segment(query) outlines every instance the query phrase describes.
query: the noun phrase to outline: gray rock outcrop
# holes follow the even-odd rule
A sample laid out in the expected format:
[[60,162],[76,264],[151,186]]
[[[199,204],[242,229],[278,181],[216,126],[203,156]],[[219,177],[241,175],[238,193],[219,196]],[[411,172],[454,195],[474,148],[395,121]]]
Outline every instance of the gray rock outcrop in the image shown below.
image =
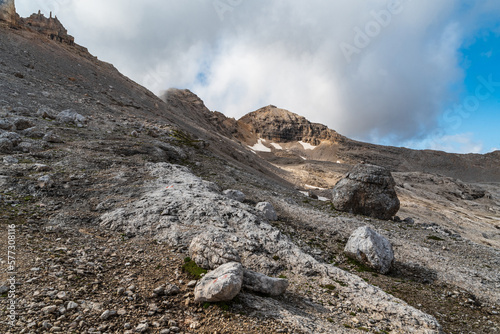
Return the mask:
[[362,262],[383,274],[387,273],[390,269],[394,260],[394,255],[391,243],[384,237],[367,226],[359,228],[353,232],[346,245],[344,251],[348,256],[352,257],[361,262]]
[[[416,309],[376,287],[370,285],[362,279],[331,265],[321,263],[302,250],[276,228],[254,214],[254,209],[245,204],[229,199],[221,194],[213,185],[195,176],[185,167],[164,163],[149,163],[145,166],[153,179],[145,184],[140,198],[124,206],[105,213],[100,217],[100,226],[130,235],[143,235],[179,248],[188,248],[193,238],[203,234],[218,232],[222,233],[226,241],[239,253],[244,267],[268,275],[274,275],[280,271],[280,266],[284,266],[289,270],[305,277],[314,277],[325,282],[346,282],[345,286],[339,284],[336,291],[341,296],[362,307],[367,314],[380,315],[390,320],[392,325],[402,332],[429,333],[440,333],[440,326],[435,318]],[[292,317],[284,321],[310,332],[322,332],[321,328],[330,326],[329,322],[319,323],[304,317],[299,321]],[[280,257],[280,262],[273,260],[274,256]],[[273,303],[272,299],[264,302]],[[279,303],[274,307],[279,309]]]
[[249,290],[265,294],[272,296],[278,296],[284,294],[288,286],[288,282],[286,279],[274,278],[246,269],[244,269],[243,287]]
[[368,164],[358,164],[341,180],[337,183],[333,190],[333,196],[332,203],[337,210],[388,220],[396,214],[400,207],[400,203],[395,190],[395,182],[390,172],[386,168]]
[[239,202],[243,202],[245,199],[245,194],[240,191],[232,189],[229,189],[222,192],[227,197],[231,199],[235,200]]
[[4,0],[0,1],[0,21],[5,21],[6,23],[11,25],[16,23],[17,19],[17,16],[15,6],[15,1],[13,0]]
[[243,281],[243,268],[241,264],[236,262],[230,262],[219,267],[215,270],[207,273],[198,283],[195,288],[194,295],[195,293],[195,302],[211,302],[230,301],[240,292]]
[[189,254],[192,260],[200,267],[206,269],[214,269],[226,263],[233,262],[242,262],[238,253],[225,239],[223,233],[208,233],[206,234],[201,234],[194,238],[191,243],[189,249]]
[[261,202],[256,205],[256,209],[262,212],[267,220],[272,221],[274,221],[278,219],[278,217],[274,208],[272,204],[268,202]]
[[56,118],[59,122],[64,123],[71,123],[76,124],[76,125],[85,123],[87,120],[84,116],[74,111],[74,110],[69,109],[63,111],[58,114]]

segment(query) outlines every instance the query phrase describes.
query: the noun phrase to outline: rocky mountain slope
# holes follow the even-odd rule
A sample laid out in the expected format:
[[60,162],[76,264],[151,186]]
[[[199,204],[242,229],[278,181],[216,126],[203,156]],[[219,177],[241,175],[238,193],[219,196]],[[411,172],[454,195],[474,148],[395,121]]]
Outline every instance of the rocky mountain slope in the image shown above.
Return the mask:
[[[0,226],[3,232],[0,238],[0,331],[4,333],[74,332],[79,333],[358,333],[493,333],[500,330],[498,310],[500,303],[500,258],[494,230],[487,234],[490,245],[480,243],[438,221],[419,219],[395,222],[338,212],[329,203],[305,196],[295,189],[310,181],[329,186],[351,167],[345,162],[299,158],[322,140],[334,142],[350,141],[323,126],[313,125],[296,115],[289,117],[293,124],[299,124],[300,143],[282,141],[278,154],[249,149],[273,146],[256,134],[268,131],[254,123],[231,120],[218,113],[210,112],[196,95],[186,90],[169,90],[162,99],[120,74],[112,65],[101,62],[77,45],[72,45],[20,25],[14,29],[0,25]],[[238,253],[245,268],[290,281],[286,294],[274,298],[244,289],[231,303],[194,304],[192,273],[182,271],[192,239],[212,236]],[[441,176],[406,171],[395,174],[404,219],[418,205],[434,214],[448,217],[451,226],[457,210],[469,215],[472,230],[482,209],[491,207],[490,220],[498,218],[498,200],[495,183],[479,188]],[[387,275],[381,275],[347,258],[342,251],[349,236],[357,227],[369,225],[390,239],[395,251],[395,265]],[[254,205],[264,201],[274,204],[279,219],[270,222]],[[238,189],[247,196],[242,202],[230,198],[222,192],[227,189]],[[16,249],[14,268],[9,268],[8,245]],[[313,190],[326,197],[327,190]],[[271,113],[275,120],[286,115]]]
[[[460,179],[467,182],[500,182],[500,150],[485,155],[475,154],[453,154],[437,151],[424,150],[420,151],[403,148],[382,146],[355,141],[347,138],[321,124],[312,123],[303,117],[275,106],[268,106],[250,113],[238,120],[225,120],[225,123],[233,137],[244,142],[250,146],[255,145],[260,138],[265,141],[264,146],[270,150],[275,156],[291,158],[300,161],[300,157],[313,160],[344,163],[352,165],[363,161],[382,166],[398,172],[422,172],[442,175]],[[282,148],[288,149],[286,154],[282,152]],[[220,119],[216,119],[216,123],[222,124]]]

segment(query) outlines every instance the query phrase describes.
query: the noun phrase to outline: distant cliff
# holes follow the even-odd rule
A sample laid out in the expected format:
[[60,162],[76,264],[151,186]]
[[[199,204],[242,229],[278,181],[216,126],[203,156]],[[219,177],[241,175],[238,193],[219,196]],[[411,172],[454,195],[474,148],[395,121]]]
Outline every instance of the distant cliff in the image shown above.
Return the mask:
[[51,12],[49,18],[46,18],[40,11],[36,14],[32,14],[30,17],[21,19],[24,26],[29,29],[34,30],[40,33],[45,35],[49,38],[53,40],[71,45],[75,44],[74,43],[74,37],[68,34],[65,28],[57,18],[57,16],[53,18]]
[[57,16],[52,17],[52,11],[47,19],[39,10],[37,14],[33,14],[27,18],[20,18],[16,12],[14,0],[0,0],[0,24],[8,25],[9,27],[17,29],[26,29],[38,32],[43,35],[52,40],[71,45],[74,45],[74,37],[68,34],[67,30],[65,28],[57,18]]
[[14,0],[0,0],[0,23],[3,23],[11,26],[15,26],[17,23],[19,17],[18,16],[16,12]]

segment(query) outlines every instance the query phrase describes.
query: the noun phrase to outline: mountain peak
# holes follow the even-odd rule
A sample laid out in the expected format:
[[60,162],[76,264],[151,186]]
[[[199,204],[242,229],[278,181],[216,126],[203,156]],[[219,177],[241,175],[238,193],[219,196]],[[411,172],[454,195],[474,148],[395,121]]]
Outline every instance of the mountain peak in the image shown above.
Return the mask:
[[321,124],[316,123],[312,123],[305,118],[301,116],[284,109],[279,108],[273,105],[270,105],[259,109],[244,116],[238,121],[251,127],[256,134],[265,139],[278,142],[293,142],[302,141],[314,145],[318,145],[323,141],[328,140],[335,141],[341,138],[338,133]]

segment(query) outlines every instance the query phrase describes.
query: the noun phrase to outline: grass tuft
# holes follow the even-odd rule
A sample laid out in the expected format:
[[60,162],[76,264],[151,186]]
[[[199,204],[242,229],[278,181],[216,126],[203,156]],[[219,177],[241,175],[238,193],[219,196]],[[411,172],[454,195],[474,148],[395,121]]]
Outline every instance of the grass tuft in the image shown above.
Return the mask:
[[193,278],[196,279],[200,279],[202,276],[202,274],[206,274],[207,272],[208,271],[198,266],[191,258],[187,257],[184,260],[184,264],[182,267],[183,271],[185,272]]

